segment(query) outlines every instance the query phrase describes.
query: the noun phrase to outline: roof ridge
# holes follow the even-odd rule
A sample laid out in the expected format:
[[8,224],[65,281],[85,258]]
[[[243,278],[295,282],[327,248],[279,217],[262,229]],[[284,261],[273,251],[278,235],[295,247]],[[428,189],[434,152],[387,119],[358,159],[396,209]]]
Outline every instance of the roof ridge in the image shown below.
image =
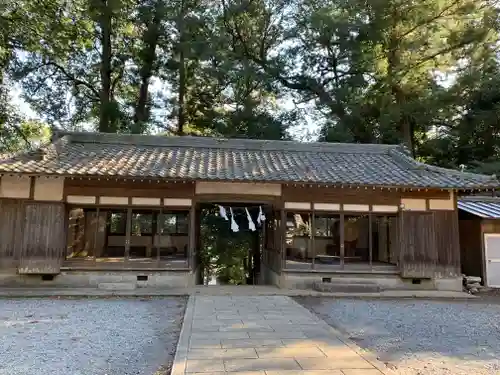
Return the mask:
[[63,132],[60,134],[70,135],[73,143],[88,143],[111,144],[132,145],[150,147],[182,147],[255,150],[268,151],[324,152],[347,153],[385,153],[389,150],[399,146],[384,144],[357,144],[341,143],[319,142],[304,142],[289,140],[266,140],[242,138],[230,138],[198,136],[168,136],[136,134],[124,134],[89,132]]
[[472,173],[468,172],[464,172],[452,169],[440,167],[421,162],[413,158],[401,151],[401,149],[393,149],[389,151],[390,156],[395,156],[401,162],[405,164],[410,168],[416,171],[421,170],[426,170],[426,171],[444,174],[455,177],[464,177],[479,178],[485,180],[485,181],[496,180],[496,175],[488,175]]
[[500,197],[496,196],[476,195],[472,195],[470,196],[465,196],[459,197],[459,201],[474,202],[481,202],[496,203],[500,203]]

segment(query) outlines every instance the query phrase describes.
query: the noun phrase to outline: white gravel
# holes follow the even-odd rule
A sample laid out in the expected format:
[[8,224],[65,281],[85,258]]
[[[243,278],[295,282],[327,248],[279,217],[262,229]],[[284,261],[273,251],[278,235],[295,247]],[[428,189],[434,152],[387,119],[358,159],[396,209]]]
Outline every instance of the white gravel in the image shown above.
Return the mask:
[[168,374],[170,365],[174,355],[186,302],[186,298],[167,298],[163,299],[86,299],[75,300],[39,299],[0,300],[0,375],[132,375],[152,375],[161,368],[161,374]]
[[343,300],[307,298],[298,298],[299,302],[311,309],[333,326],[344,332],[361,347],[373,352],[399,375],[486,375],[500,374],[500,305],[474,302],[448,302],[408,300],[392,301]]

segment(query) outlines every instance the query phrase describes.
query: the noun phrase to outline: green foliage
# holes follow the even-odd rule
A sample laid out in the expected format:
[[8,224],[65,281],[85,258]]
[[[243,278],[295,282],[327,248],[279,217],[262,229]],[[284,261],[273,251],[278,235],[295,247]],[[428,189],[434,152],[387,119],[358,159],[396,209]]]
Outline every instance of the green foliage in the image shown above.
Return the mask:
[[240,228],[239,232],[231,232],[230,223],[218,215],[218,209],[214,207],[203,209],[201,215],[201,250],[199,256],[199,261],[205,275],[215,274],[220,282],[231,284],[245,284],[248,276],[248,271],[245,267],[245,260],[249,257],[250,251],[254,243],[257,232],[248,231],[246,214],[240,209],[234,209],[235,219]]
[[9,89],[14,86],[21,87],[24,99],[43,122],[69,129],[81,128],[115,132],[211,135],[275,139],[290,138],[290,132],[305,114],[289,104],[286,108],[277,103],[304,102],[311,111],[307,116],[320,126],[319,137],[323,141],[403,143],[420,159],[444,166],[484,172],[496,171],[499,152],[499,8],[494,0],[377,0],[368,2],[359,0],[244,0],[223,0],[219,2],[196,0],[77,0],[69,2],[60,0],[21,1],[0,3],[0,121],[3,139],[24,139],[20,124],[26,122],[9,103]]

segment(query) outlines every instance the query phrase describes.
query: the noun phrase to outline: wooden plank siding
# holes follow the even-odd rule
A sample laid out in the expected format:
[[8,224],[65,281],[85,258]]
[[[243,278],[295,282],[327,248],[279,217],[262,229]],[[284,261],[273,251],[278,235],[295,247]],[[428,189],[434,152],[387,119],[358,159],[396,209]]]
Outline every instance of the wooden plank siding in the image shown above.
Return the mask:
[[478,216],[472,216],[468,218],[459,220],[460,247],[461,251],[461,267],[462,273],[471,276],[480,276],[484,279],[483,267],[484,257],[482,238],[481,220]]
[[411,278],[433,278],[435,269],[437,261],[436,244],[434,230],[434,215],[430,212],[414,212],[402,211],[400,217],[400,268],[402,277]]
[[438,211],[416,212],[403,211],[400,216],[400,262],[401,276],[407,278],[425,278],[459,276],[460,272],[460,251],[458,217],[457,211]]
[[54,274],[59,273],[64,256],[66,240],[65,215],[65,207],[63,203],[42,203],[30,202],[25,204],[24,232],[20,262],[18,272],[22,274]]
[[282,198],[284,201],[301,202],[317,202],[332,203],[355,204],[388,205],[399,205],[401,202],[401,198],[424,199],[449,199],[450,195],[449,191],[433,190],[418,190],[384,189],[368,187],[353,188],[327,187],[303,186],[284,185],[282,189]]
[[435,277],[453,277],[461,274],[460,263],[460,253],[458,211],[441,211],[433,211],[436,242],[436,251],[438,256],[435,273]]
[[193,198],[195,194],[195,185],[191,183],[154,182],[134,181],[90,180],[66,179],[64,189],[64,198],[75,195],[80,196],[102,196],[127,197],[187,198]]
[[23,240],[24,208],[23,201],[17,200],[0,199],[0,268],[6,268],[17,267],[20,259]]
[[355,204],[395,205],[400,205],[401,192],[394,190],[384,190],[369,188],[365,189],[363,188],[357,189],[329,187],[304,187],[285,185],[282,190],[282,197],[283,201],[296,202],[311,202],[332,203]]

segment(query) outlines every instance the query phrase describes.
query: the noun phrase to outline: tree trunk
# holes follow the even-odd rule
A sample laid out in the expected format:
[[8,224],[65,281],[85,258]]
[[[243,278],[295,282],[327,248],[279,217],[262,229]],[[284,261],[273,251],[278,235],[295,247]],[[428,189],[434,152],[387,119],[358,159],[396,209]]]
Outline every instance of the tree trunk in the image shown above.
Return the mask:
[[398,74],[398,70],[401,64],[399,39],[394,30],[394,34],[390,37],[388,45],[388,55],[387,59],[388,63],[388,77],[390,90],[394,100],[401,114],[398,123],[398,127],[401,138],[404,144],[408,149],[413,157],[415,156],[413,140],[413,129],[412,122],[405,112],[406,96],[400,85]]
[[111,123],[111,71],[112,45],[111,47],[112,17],[112,11],[107,0],[101,0],[99,6],[99,16],[98,21],[101,31],[100,39],[101,45],[101,52],[100,75],[101,80],[100,101],[99,127],[99,131],[104,132],[113,132],[116,130]]
[[185,117],[185,104],[186,82],[185,59],[185,27],[186,7],[185,0],[181,0],[181,4],[180,15],[178,23],[178,29],[180,34],[179,47],[179,77],[178,100],[178,126],[177,131],[178,135],[184,135]]
[[142,65],[140,71],[141,83],[140,85],[138,99],[136,105],[134,117],[134,125],[131,132],[139,134],[144,132],[146,126],[150,116],[148,104],[149,86],[150,80],[153,74],[154,70],[156,55],[156,49],[160,34],[160,26],[164,13],[164,7],[163,0],[158,0],[155,5],[152,16],[143,37],[144,46],[141,52]]

